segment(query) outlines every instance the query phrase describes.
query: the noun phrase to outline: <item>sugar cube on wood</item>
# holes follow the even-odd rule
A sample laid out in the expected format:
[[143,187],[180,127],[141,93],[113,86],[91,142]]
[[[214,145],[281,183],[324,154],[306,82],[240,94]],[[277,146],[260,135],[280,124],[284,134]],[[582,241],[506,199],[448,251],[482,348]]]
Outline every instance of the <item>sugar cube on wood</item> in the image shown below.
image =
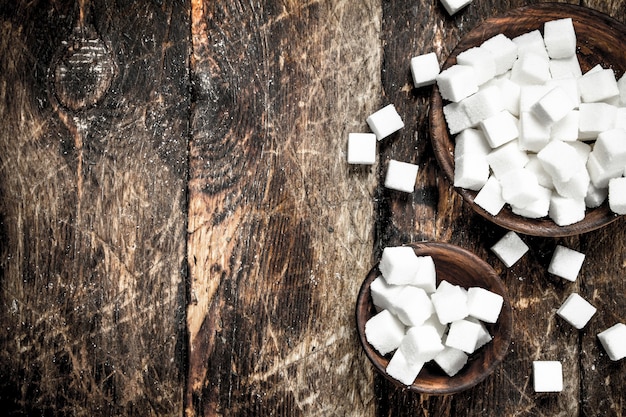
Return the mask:
[[414,86],[417,88],[434,84],[437,76],[440,71],[440,67],[436,53],[430,52],[411,58],[410,65]]
[[399,381],[405,385],[410,385],[414,382],[425,363],[424,361],[415,362],[408,359],[401,350],[396,350],[389,362],[385,370],[391,377]]
[[577,293],[571,293],[568,297],[562,304],[556,313],[559,316],[577,329],[583,329],[586,325],[596,312],[597,309]]
[[554,252],[548,267],[548,272],[552,274],[570,281],[574,282],[576,279],[584,262],[585,254],[562,245],[557,245]]
[[405,127],[404,124],[394,105],[392,103],[369,115],[366,121],[372,131],[376,136],[378,141]]
[[626,325],[622,323],[618,323],[599,333],[597,336],[610,359],[614,361],[620,360],[626,357]]
[[440,0],[441,3],[444,7],[448,13],[449,15],[453,15],[457,13],[457,12],[471,3],[471,0]]
[[405,335],[405,327],[399,319],[388,310],[382,310],[367,321],[365,325],[365,334],[367,340],[382,356],[398,348]]
[[550,58],[559,59],[567,58],[576,54],[576,35],[572,18],[564,18],[545,22],[544,25],[544,42]]
[[513,231],[509,231],[491,247],[492,252],[508,267],[510,267],[516,263],[522,256],[528,252],[529,248],[519,236],[518,234]]
[[348,140],[348,149],[347,160],[349,164],[361,164],[370,165],[375,163],[376,159],[376,135],[371,133],[349,133]]
[[418,165],[391,159],[388,164],[384,183],[384,187],[398,191],[409,193],[413,192],[414,190],[416,180],[418,171]]
[[389,246],[384,248],[381,257],[379,264],[379,269],[382,275],[388,284],[397,285],[405,285],[413,283],[419,270],[420,264],[414,251],[410,246]]
[[558,361],[533,361],[533,386],[535,392],[561,392],[563,389],[563,383],[562,364]]

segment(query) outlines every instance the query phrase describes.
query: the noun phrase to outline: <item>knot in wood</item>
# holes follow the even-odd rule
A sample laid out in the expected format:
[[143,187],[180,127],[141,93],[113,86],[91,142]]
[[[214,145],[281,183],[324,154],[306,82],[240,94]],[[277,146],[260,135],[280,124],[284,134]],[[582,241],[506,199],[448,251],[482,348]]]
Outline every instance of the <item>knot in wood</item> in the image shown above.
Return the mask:
[[60,103],[65,107],[75,112],[94,105],[103,98],[110,87],[116,71],[116,66],[112,56],[105,43],[97,35],[94,30],[83,28],[76,28],[70,40],[63,43],[63,49],[55,65],[53,73],[55,94]]

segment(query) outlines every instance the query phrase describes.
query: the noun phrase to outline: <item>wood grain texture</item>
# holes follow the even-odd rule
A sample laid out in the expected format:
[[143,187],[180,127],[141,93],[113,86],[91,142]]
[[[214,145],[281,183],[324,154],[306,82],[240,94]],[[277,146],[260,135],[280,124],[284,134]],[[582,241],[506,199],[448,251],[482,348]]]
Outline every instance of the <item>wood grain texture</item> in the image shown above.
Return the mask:
[[358,347],[353,317],[354,295],[372,262],[374,187],[377,180],[376,169],[350,168],[345,163],[347,133],[366,130],[365,118],[378,106],[380,90],[380,5],[376,2],[247,2],[193,1],[192,6],[193,72],[192,140],[190,148],[189,259],[191,301],[187,312],[190,346],[186,415],[370,415],[374,393],[370,383],[372,371]]
[[188,110],[187,86],[188,11],[182,3],[80,2],[69,1],[49,3],[18,2],[2,8],[0,44],[0,160],[0,212],[2,228],[0,292],[0,321],[3,325],[0,341],[0,401],[4,415],[181,415],[184,374],[184,283],[187,122]]

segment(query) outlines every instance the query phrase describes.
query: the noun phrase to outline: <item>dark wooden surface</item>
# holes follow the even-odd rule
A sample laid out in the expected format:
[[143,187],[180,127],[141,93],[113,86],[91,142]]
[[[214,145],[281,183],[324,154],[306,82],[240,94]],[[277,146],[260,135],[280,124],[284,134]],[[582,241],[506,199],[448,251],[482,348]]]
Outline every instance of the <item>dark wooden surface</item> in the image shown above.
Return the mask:
[[[624,416],[626,362],[610,362],[595,337],[598,332],[626,318],[624,219],[600,230],[563,239],[522,236],[532,249],[519,263],[508,269],[488,250],[506,231],[473,213],[441,175],[428,138],[428,88],[412,89],[408,60],[413,56],[434,50],[442,62],[463,35],[483,19],[531,2],[478,0],[451,18],[436,1],[173,1],[46,1],[0,3],[0,405],[6,415],[84,416],[141,415],[197,416],[230,415],[325,416]],[[375,372],[359,346],[353,310],[359,286],[385,246],[422,240],[444,241],[469,248],[493,266],[505,282],[513,306],[514,328],[510,351],[494,375],[463,394],[426,396],[399,390]],[[379,145],[379,161],[374,167],[350,167],[345,163],[347,132],[368,130],[364,118],[387,103],[394,103],[407,126]],[[561,243],[587,254],[578,282],[570,283],[546,274],[553,247]],[[574,290],[598,306],[598,313],[583,331],[576,331],[555,316],[556,308]],[[420,164],[416,191],[408,196],[380,187],[389,158]],[[560,394],[534,394],[530,364],[537,359],[563,361],[565,388]],[[626,23],[626,3],[622,0],[580,2]]]

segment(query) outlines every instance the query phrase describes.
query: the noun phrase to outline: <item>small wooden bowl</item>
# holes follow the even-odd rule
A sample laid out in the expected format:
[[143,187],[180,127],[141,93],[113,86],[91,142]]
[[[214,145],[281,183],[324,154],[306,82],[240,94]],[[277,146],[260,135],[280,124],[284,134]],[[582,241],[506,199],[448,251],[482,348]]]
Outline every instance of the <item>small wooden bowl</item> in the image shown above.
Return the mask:
[[[512,38],[538,28],[543,34],[543,25],[545,21],[572,17],[577,37],[577,54],[583,73],[598,64],[617,71],[617,77],[621,76],[626,68],[626,54],[624,50],[623,43],[626,38],[626,26],[606,15],[588,8],[570,4],[556,3],[542,3],[512,10],[501,16],[488,19],[465,35],[442,66],[442,70],[456,63],[456,57],[460,52],[479,45],[486,40],[500,33]],[[618,218],[609,208],[606,202],[599,208],[588,210],[584,219],[577,223],[565,226],[559,226],[550,219],[530,219],[515,215],[507,205],[498,215],[493,216],[473,202],[477,192],[461,188],[456,188],[465,201],[470,204],[475,211],[487,219],[505,228],[529,235],[549,237],[569,236],[588,232],[607,225]],[[454,139],[448,132],[443,112],[444,103],[438,90],[435,85],[430,102],[430,125],[431,139],[436,159],[450,182],[454,182]]]
[[422,242],[410,245],[418,256],[431,255],[434,261],[437,273],[437,282],[444,280],[463,287],[482,287],[503,296],[504,301],[500,315],[495,324],[485,324],[493,339],[471,355],[466,366],[453,377],[449,377],[435,364],[431,362],[426,364],[412,385],[407,386],[389,376],[385,370],[392,354],[382,356],[370,345],[365,336],[365,324],[376,312],[370,294],[370,285],[380,274],[377,265],[369,272],[360,289],[356,305],[356,321],[360,340],[367,357],[381,374],[395,385],[418,393],[433,394],[451,394],[465,390],[481,382],[496,369],[505,356],[511,341],[512,329],[512,310],[503,284],[494,269],[472,252],[451,244],[430,242]]

